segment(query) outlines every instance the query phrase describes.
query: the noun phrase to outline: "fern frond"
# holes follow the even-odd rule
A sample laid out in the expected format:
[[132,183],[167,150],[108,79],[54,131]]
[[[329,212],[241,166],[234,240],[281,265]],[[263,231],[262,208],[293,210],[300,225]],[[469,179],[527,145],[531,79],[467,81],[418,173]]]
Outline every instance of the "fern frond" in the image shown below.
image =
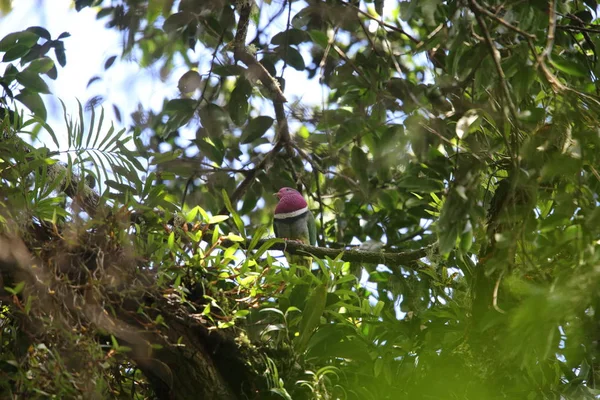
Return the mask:
[[[76,121],[68,116],[65,104],[61,101],[68,137],[66,150],[58,149],[62,153],[66,153],[69,160],[69,167],[77,163],[80,167],[80,173],[92,175],[98,184],[98,190],[101,194],[107,188],[106,181],[113,179],[120,184],[124,183],[123,179],[134,184],[139,180],[138,173],[142,171],[141,164],[136,158],[137,153],[126,148],[126,144],[132,140],[132,136],[127,136],[127,129],[116,130],[112,122],[108,130],[103,131],[104,117],[104,111],[102,107],[98,120],[96,120],[96,111],[91,107],[89,123],[87,130],[83,107],[78,100],[78,115]],[[120,187],[130,187],[130,185],[120,185]]]

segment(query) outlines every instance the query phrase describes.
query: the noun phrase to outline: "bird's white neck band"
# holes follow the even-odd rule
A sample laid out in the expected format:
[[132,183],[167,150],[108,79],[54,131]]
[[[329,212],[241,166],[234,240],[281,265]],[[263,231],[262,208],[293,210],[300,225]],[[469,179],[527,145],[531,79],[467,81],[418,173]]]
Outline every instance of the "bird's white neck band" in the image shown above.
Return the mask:
[[277,219],[287,219],[296,217],[301,215],[307,212],[308,211],[308,207],[304,207],[295,211],[286,213],[280,213],[274,214],[274,218]]

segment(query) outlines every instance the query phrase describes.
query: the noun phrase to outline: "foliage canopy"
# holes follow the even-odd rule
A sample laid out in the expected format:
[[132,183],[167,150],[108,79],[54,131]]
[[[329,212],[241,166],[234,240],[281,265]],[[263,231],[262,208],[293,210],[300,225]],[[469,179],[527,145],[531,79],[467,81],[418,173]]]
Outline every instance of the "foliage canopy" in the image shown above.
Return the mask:
[[[0,164],[0,392],[12,398],[130,398],[294,398],[386,399],[407,398],[597,398],[598,344],[600,210],[597,206],[600,189],[600,98],[597,78],[600,37],[595,0],[506,2],[492,0],[375,2],[334,0],[238,2],[200,1],[75,0],[76,9],[95,6],[108,28],[124,32],[123,54],[107,59],[106,70],[123,58],[135,58],[143,68],[158,65],[164,77],[183,65],[189,70],[179,78],[179,98],[165,99],[162,111],[138,109],[128,130],[109,127],[95,97],[78,110],[64,110],[69,140],[65,148],[47,122],[41,93],[49,93],[45,78],[54,79],[66,62],[62,33],[55,40],[45,28],[34,27],[8,35],[0,43],[3,57]],[[271,194],[284,185],[303,188],[319,224],[319,248],[270,238],[270,218],[276,200]],[[281,250],[313,253],[316,268],[295,275],[277,256]],[[322,90],[320,104],[306,103],[295,79],[300,73]],[[38,140],[41,131],[47,131],[57,149]],[[34,114],[25,118],[16,106],[22,103]]]

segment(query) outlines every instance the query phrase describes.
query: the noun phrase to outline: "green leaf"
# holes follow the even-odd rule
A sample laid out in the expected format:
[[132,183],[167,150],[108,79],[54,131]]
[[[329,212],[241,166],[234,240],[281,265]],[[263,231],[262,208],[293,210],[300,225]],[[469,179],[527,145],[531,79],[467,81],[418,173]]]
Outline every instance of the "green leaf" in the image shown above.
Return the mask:
[[165,6],[164,1],[165,0],[149,0],[147,8],[146,18],[150,24],[152,23],[160,16],[164,6]]
[[254,233],[251,240],[249,245],[247,246],[247,250],[250,251],[254,249],[258,242],[264,235],[267,231],[267,227],[263,225],[264,226],[259,226],[257,230]]
[[293,28],[286,31],[281,32],[277,34],[272,38],[271,43],[273,45],[297,45],[301,43],[309,40],[309,36],[305,31],[298,29]]
[[20,83],[27,89],[30,91],[47,94],[51,92],[50,91],[47,85],[41,77],[37,73],[29,71],[26,69],[16,75],[16,80]]
[[163,110],[168,113],[179,113],[177,112],[189,113],[194,111],[196,105],[196,101],[191,99],[173,99],[168,101]]
[[225,238],[231,241],[236,242],[243,242],[244,240],[244,238],[238,235],[231,233],[229,233]]
[[217,224],[226,220],[229,219],[229,216],[225,215],[217,215],[213,216],[210,216],[209,220],[206,222],[209,224]]
[[171,116],[167,124],[167,132],[171,132],[188,123],[191,118],[193,117],[197,103],[195,100],[189,99],[174,99],[169,101],[168,101],[164,108],[164,112],[168,115]]
[[136,191],[135,190],[134,188],[126,184],[120,183],[113,180],[106,180],[105,183],[107,186],[121,193],[132,192]]
[[32,26],[34,27],[29,27],[25,30],[28,32],[31,32],[42,38],[47,40],[51,40],[51,36],[49,32],[45,28],[37,26]]
[[18,44],[8,50],[4,55],[2,61],[5,62],[13,61],[22,57],[30,51],[30,47],[25,45]]
[[14,295],[18,295],[24,288],[25,287],[25,283],[24,281],[20,281],[22,282],[17,283],[17,285],[13,288],[6,286],[4,288],[6,291]]
[[0,52],[6,52],[14,47],[18,45],[23,46],[29,49],[39,40],[39,36],[33,32],[23,31],[7,34],[0,42]]
[[462,253],[465,254],[471,249],[473,242],[473,231],[472,227],[461,234],[460,239],[460,247],[459,247]]
[[45,121],[47,116],[46,109],[44,103],[39,94],[28,90],[23,90],[22,92],[15,96],[15,98],[29,108],[36,116]]
[[49,78],[53,80],[57,79],[58,73],[56,66],[54,64],[50,70],[46,72],[46,74]]
[[441,254],[446,254],[453,250],[456,244],[457,239],[459,234],[459,224],[452,224],[449,226],[445,226],[444,229],[438,230],[439,249]]
[[321,317],[325,309],[327,297],[327,288],[325,284],[323,284],[316,287],[308,299],[305,307],[303,313],[299,328],[299,335],[296,341],[296,348],[299,354],[305,350],[314,330],[319,326]]
[[327,34],[325,32],[318,30],[310,30],[309,34],[313,42],[318,45],[324,49],[328,47],[329,41]]
[[234,223],[239,233],[241,233],[245,238],[245,227],[243,222],[233,207],[228,196],[226,191],[223,188],[222,192],[223,200],[227,209],[231,215],[234,221]]
[[256,252],[254,256],[255,258],[259,258],[263,254],[275,244],[278,243],[284,243],[286,242],[282,239],[276,238],[271,238],[267,240],[266,240]]
[[222,66],[215,66],[213,69],[213,73],[217,75],[225,77],[228,76],[237,76],[242,74],[246,71],[245,70],[244,68],[238,65],[226,65]]
[[243,131],[240,140],[242,144],[246,144],[250,143],[259,138],[263,136],[266,131],[272,126],[274,119],[270,117],[266,116],[259,116],[259,117],[251,119],[246,126]]
[[167,33],[172,33],[180,29],[186,28],[185,27],[197,18],[195,16],[192,12],[181,12],[170,15],[165,21],[163,25],[163,30]]
[[214,103],[210,103],[200,109],[199,112],[200,120],[207,134],[212,138],[219,137],[223,136],[223,132],[226,128],[228,123],[228,119],[227,114],[221,107]]
[[8,64],[4,72],[4,75],[3,80],[6,82],[10,83],[16,76],[19,72],[19,70],[12,64]]
[[218,164],[222,164],[224,157],[224,152],[218,148],[210,138],[203,138],[195,140],[195,142],[199,149],[201,154],[205,157],[214,162]]
[[175,242],[175,236],[174,231],[171,231],[168,237],[167,244],[168,248],[172,250],[174,250]]
[[301,28],[307,25],[310,20],[311,20],[312,16],[312,11],[311,7],[306,7],[296,14],[292,19],[292,26],[295,28]]
[[199,73],[195,70],[191,70],[182,75],[178,82],[178,89],[183,93],[191,93],[200,88],[202,83],[202,79]]
[[125,167],[120,165],[113,165],[112,167],[114,175],[119,175],[121,180],[121,178],[126,178],[128,182],[135,183],[139,181],[139,177],[137,173],[134,169]]
[[367,171],[368,167],[368,161],[366,153],[358,146],[354,145],[351,151],[351,165],[355,174],[359,177],[362,182],[366,181],[368,177]]
[[291,396],[285,388],[275,387],[270,389],[269,388],[269,392],[273,393],[277,395],[285,400],[293,400]]
[[56,42],[54,49],[55,55],[60,65],[63,67],[66,65],[66,56],[64,46],[65,45],[61,42]]
[[231,118],[234,123],[239,126],[243,125],[246,120],[247,121],[249,104],[248,102],[252,89],[248,81],[245,79],[240,78],[231,94],[228,106],[228,110]]
[[281,58],[285,60],[290,66],[299,71],[304,71],[306,68],[304,60],[302,56],[299,51],[294,48],[290,46],[286,47],[282,46],[277,49],[277,51]]
[[584,66],[569,59],[558,56],[554,56],[550,61],[552,65],[560,71],[572,76],[581,77],[590,77],[590,71]]
[[160,153],[154,153],[152,159],[150,163],[152,165],[156,165],[174,160],[181,156],[182,152],[179,148],[178,150],[170,152]]
[[3,38],[0,41],[0,52],[5,52],[17,44],[19,38],[22,34],[22,32],[15,32],[7,35]]
[[85,120],[83,114],[83,108],[80,101],[78,100],[77,100],[79,115],[79,120],[75,130],[75,137],[74,141],[75,145],[76,148],[81,149],[82,145],[83,137],[85,129]]
[[46,73],[52,69],[55,65],[53,60],[48,57],[41,57],[33,60],[25,70],[30,72],[39,74],[42,73]]
[[398,187],[407,189],[413,191],[424,193],[428,193],[434,191],[439,191],[443,186],[441,182],[427,178],[421,178],[413,176],[408,176],[401,180],[397,185]]

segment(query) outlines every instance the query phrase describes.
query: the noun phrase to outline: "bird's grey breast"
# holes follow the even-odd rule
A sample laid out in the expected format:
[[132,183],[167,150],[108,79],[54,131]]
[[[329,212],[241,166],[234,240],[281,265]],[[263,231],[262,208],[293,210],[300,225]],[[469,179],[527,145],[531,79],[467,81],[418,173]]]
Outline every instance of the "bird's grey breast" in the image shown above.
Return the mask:
[[297,217],[284,219],[275,219],[273,223],[277,225],[276,232],[277,230],[277,236],[281,238],[294,239],[308,240],[309,234],[308,226],[306,221],[307,215],[306,213],[302,215]]

